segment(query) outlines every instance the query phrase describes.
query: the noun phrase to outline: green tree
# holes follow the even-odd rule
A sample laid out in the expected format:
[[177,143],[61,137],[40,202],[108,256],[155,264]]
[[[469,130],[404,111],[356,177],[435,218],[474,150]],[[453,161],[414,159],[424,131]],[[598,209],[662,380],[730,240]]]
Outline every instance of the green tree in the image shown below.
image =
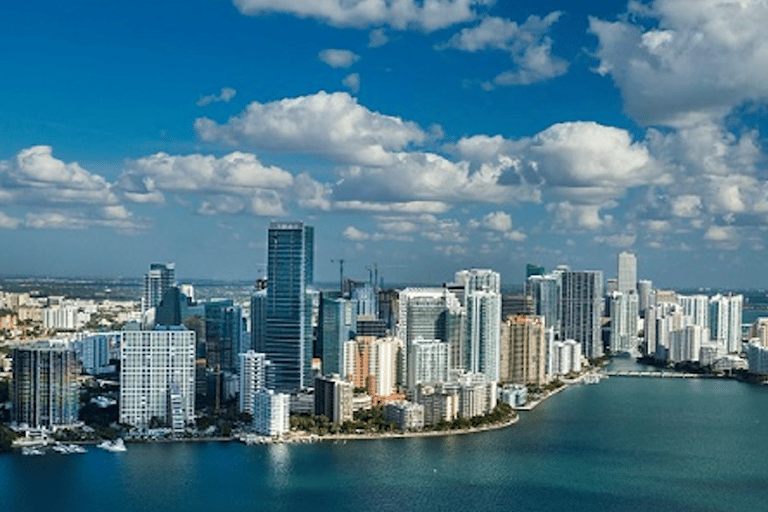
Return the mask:
[[17,436],[13,431],[8,428],[4,426],[0,426],[0,452],[7,452],[12,450],[12,445],[13,441]]

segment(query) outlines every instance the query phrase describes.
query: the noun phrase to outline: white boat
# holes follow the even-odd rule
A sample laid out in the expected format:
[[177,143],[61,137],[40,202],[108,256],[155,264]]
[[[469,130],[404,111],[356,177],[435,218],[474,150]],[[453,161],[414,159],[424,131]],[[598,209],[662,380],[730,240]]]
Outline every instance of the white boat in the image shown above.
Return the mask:
[[115,452],[123,452],[127,450],[122,439],[118,437],[118,439],[114,441],[110,441],[106,440],[99,444],[98,447],[108,451]]
[[22,450],[22,454],[25,455],[29,456],[36,455],[43,455],[44,453],[43,451],[34,447],[23,447]]

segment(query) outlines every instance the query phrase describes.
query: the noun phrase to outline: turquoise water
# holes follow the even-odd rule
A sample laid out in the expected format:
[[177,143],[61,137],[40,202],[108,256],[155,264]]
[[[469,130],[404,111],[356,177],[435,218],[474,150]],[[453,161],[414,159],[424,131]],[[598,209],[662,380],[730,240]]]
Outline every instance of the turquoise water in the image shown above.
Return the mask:
[[[308,445],[245,446],[238,443],[162,444],[130,445],[128,452],[118,455],[93,448],[85,455],[0,456],[0,509],[14,511],[73,510],[241,511],[270,510],[398,511],[495,510],[549,511],[768,511],[768,389],[722,380],[636,379],[614,377],[595,385],[573,387],[545,402],[508,429],[480,434],[423,439],[358,441],[345,444],[319,443]],[[631,360],[617,360],[615,366],[635,367]]]

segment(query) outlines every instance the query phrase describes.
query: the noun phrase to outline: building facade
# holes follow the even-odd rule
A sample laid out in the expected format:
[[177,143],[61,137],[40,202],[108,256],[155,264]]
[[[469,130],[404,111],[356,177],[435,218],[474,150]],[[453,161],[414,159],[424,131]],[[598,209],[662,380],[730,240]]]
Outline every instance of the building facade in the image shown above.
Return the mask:
[[275,386],[278,391],[297,392],[312,386],[312,376],[311,363],[313,352],[312,304],[307,288],[313,281],[314,229],[299,222],[271,222],[268,232],[267,278],[268,278],[264,351],[275,368]]
[[[120,352],[121,356],[120,383],[120,405],[119,412],[120,422],[146,429],[154,417],[168,425],[181,420],[186,425],[194,420],[195,377],[195,332],[179,327],[148,331],[136,330],[124,330]],[[181,419],[169,417],[169,401],[172,390],[179,398],[180,404],[177,409]]]
[[37,428],[55,429],[56,427],[72,425],[77,421],[79,408],[77,359],[75,352],[65,342],[39,342],[28,346],[14,348],[12,355],[12,367],[13,377],[11,385],[11,398],[12,406],[11,423],[21,428]]

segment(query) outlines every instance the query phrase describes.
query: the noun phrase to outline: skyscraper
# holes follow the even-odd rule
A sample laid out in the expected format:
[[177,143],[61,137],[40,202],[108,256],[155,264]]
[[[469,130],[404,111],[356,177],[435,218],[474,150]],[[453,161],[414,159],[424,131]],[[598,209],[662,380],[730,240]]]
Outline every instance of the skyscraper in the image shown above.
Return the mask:
[[623,251],[618,254],[618,269],[617,276],[618,286],[617,291],[626,294],[630,292],[637,292],[637,263],[635,254],[627,251]]
[[167,290],[175,284],[175,263],[152,263],[148,273],[144,275],[144,284],[141,308],[142,314],[146,313],[149,309],[156,307],[160,304]]
[[712,339],[724,346],[729,353],[736,353],[741,352],[742,348],[741,343],[741,328],[743,301],[743,295],[730,295],[724,296],[719,294],[710,298],[709,319],[710,335]]
[[322,368],[324,374],[344,374],[344,344],[356,337],[357,317],[357,301],[340,298],[327,298],[323,296],[321,300],[320,326],[319,330],[322,338]]
[[635,293],[628,293],[614,292],[611,296],[611,306],[610,310],[611,322],[610,347],[612,353],[616,354],[621,353],[632,353],[637,349],[638,341],[638,295]]
[[79,405],[77,378],[78,374],[75,352],[64,342],[39,342],[32,345],[14,348],[12,355],[12,367],[13,375],[11,391],[12,409],[11,422],[19,427],[34,428],[50,428],[74,424],[77,420]]
[[120,400],[119,414],[120,422],[145,428],[149,426],[152,418],[160,419],[168,425],[184,425],[194,420],[195,376],[195,332],[181,327],[171,327],[149,331],[124,330],[120,351]]
[[602,271],[581,271],[563,270],[561,274],[561,291],[562,295],[561,308],[561,339],[572,339],[580,343],[582,347],[583,355],[588,358],[597,358],[603,355],[601,336],[601,327],[603,279]]
[[311,367],[313,334],[312,329],[312,303],[307,294],[307,286],[313,282],[313,253],[314,229],[299,222],[272,222],[268,231],[268,258],[267,269],[268,279],[264,351],[274,366],[276,390],[294,392],[313,386]]

